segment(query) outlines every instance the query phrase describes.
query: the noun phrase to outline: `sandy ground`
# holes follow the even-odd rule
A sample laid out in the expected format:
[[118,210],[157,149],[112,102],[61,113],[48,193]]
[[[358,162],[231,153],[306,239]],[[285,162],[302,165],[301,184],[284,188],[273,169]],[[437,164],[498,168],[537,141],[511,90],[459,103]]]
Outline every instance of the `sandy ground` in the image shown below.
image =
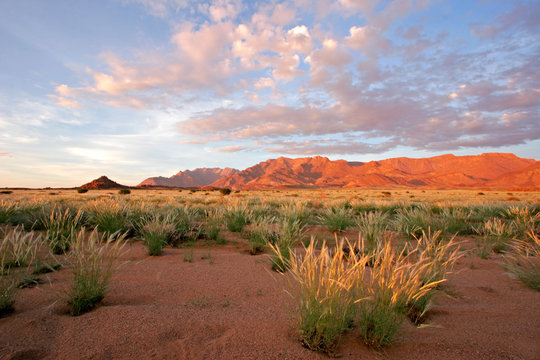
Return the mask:
[[[35,288],[18,290],[15,313],[0,319],[0,359],[290,359],[315,359],[328,357],[302,348],[295,333],[291,298],[282,290],[287,286],[288,278],[271,271],[267,255],[250,256],[247,252],[247,243],[241,241],[237,244],[179,249],[167,248],[162,257],[149,257],[140,242],[129,245],[123,259],[124,263],[111,279],[110,290],[101,305],[93,311],[78,317],[69,316],[66,302],[59,298],[58,291],[69,285],[69,270],[64,269],[47,277],[47,282]],[[345,359],[540,359],[540,293],[529,289],[505,272],[497,255],[485,261],[471,254],[461,259],[447,286],[447,291],[438,297],[426,327],[419,328],[406,321],[403,325],[402,335],[395,344],[380,353],[368,348],[360,342],[354,329],[345,335],[338,353]],[[184,257],[191,254],[194,262],[185,262]]]

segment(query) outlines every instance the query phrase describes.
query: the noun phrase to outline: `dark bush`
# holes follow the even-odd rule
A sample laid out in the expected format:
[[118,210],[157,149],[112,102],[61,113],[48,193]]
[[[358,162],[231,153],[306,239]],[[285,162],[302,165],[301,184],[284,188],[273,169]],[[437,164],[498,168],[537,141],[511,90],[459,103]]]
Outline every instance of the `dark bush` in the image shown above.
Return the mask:
[[131,193],[131,190],[129,189],[121,189],[117,192],[120,194],[124,194],[122,195],[129,194]]
[[218,191],[223,195],[229,195],[231,193],[231,189],[227,188],[222,188]]

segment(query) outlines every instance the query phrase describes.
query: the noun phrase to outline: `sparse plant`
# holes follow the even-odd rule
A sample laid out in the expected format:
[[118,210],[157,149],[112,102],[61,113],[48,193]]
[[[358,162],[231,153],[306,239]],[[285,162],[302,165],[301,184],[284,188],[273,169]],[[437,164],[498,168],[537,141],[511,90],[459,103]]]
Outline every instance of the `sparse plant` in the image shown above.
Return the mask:
[[342,207],[333,207],[325,209],[319,217],[320,222],[327,227],[329,231],[334,233],[343,231],[353,223],[353,213],[350,209]]
[[123,195],[131,194],[131,190],[129,189],[123,188],[125,189],[120,189],[118,192],[118,194]]
[[78,188],[77,191],[77,193],[84,194],[82,193],[87,193],[88,191],[88,189],[84,188]]
[[67,293],[68,303],[70,307],[70,313],[74,316],[80,315],[93,309],[104,297],[107,291],[109,280],[115,269],[118,258],[125,243],[124,241],[125,235],[116,236],[112,235],[105,236],[100,234],[95,230],[87,236],[84,228],[73,234],[72,248],[67,259],[71,267],[73,276],[73,282]]
[[188,250],[190,251],[185,252],[183,257],[183,261],[186,262],[192,263],[193,261],[193,250]]

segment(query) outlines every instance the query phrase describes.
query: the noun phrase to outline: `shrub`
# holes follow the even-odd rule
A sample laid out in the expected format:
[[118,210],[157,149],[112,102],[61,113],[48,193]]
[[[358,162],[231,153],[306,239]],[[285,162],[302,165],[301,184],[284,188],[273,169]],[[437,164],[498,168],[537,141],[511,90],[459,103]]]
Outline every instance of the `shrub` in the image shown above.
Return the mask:
[[229,195],[231,193],[231,189],[227,188],[222,188],[218,190],[220,191],[219,192],[223,195]]
[[2,190],[1,192],[0,190],[0,194],[11,194],[14,192],[10,190]]
[[286,260],[278,247],[271,245],[276,256],[282,258],[282,262],[288,262],[295,283],[291,292],[296,300],[297,321],[302,344],[311,350],[324,352],[334,356],[339,345],[342,333],[350,328],[353,322],[355,309],[355,288],[358,277],[357,270],[361,272],[365,267],[365,258],[354,261],[352,265],[348,264],[346,256],[342,250],[341,244],[336,244],[336,251],[332,253],[325,243],[322,246],[321,250],[317,251],[314,246],[315,241],[311,241],[303,256],[293,253]]
[[78,188],[77,191],[77,193],[83,194],[81,193],[87,193],[88,191],[88,189],[84,188]]
[[343,231],[352,224],[352,219],[353,215],[352,210],[341,207],[334,207],[332,208],[327,208],[319,217],[320,222],[327,227],[330,232],[339,232]]
[[70,307],[70,312],[73,316],[77,316],[89,311],[95,307],[104,297],[107,291],[108,282],[115,268],[115,264],[125,243],[123,240],[125,236],[123,235],[116,237],[112,235],[106,236],[100,235],[95,229],[87,238],[84,228],[73,235],[72,249],[68,257],[68,261],[71,265],[73,277],[73,282],[67,293],[68,303]]
[[125,189],[120,189],[118,192],[118,194],[124,195],[131,194],[131,190],[129,189],[127,189],[123,188]]

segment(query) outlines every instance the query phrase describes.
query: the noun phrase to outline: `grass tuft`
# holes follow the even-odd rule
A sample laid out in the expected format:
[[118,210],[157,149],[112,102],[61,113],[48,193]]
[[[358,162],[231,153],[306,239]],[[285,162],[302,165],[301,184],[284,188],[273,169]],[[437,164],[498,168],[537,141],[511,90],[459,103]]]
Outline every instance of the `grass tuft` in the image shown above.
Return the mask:
[[104,236],[99,234],[96,230],[87,235],[84,228],[73,235],[72,249],[68,257],[68,261],[71,266],[73,277],[73,282],[70,288],[67,292],[68,303],[71,315],[77,316],[92,310],[104,297],[106,293],[109,280],[115,269],[116,262],[125,243],[124,241],[125,235],[117,237],[113,235]]

